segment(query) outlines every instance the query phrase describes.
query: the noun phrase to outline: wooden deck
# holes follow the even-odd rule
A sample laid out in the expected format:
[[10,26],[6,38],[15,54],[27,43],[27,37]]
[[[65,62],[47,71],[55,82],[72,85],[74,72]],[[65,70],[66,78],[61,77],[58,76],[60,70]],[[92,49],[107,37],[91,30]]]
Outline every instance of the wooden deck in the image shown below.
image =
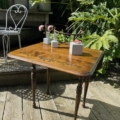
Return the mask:
[[[0,120],[73,120],[74,113],[75,99],[76,94],[75,91],[77,83],[77,81],[60,81],[58,82],[51,82],[50,91],[50,95],[46,95],[46,84],[44,83],[37,84],[36,98],[37,108],[38,109],[33,109],[32,106],[32,102],[31,87],[30,85],[12,86],[4,87],[0,87]],[[101,81],[90,82],[86,103],[86,108],[82,108],[82,107],[80,103],[78,118],[77,120],[120,120],[120,89],[116,88],[115,88],[109,84],[106,84]]]

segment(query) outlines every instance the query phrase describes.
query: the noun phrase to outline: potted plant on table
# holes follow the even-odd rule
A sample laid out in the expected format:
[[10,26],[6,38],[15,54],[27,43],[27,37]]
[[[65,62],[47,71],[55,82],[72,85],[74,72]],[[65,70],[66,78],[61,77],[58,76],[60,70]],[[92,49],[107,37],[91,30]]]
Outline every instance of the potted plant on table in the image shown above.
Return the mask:
[[51,31],[54,31],[54,26],[52,25],[47,25],[49,26],[45,25],[40,25],[38,28],[39,31],[43,31],[44,29],[45,33],[45,37],[43,39],[43,43],[48,44],[50,44],[51,41],[49,36]]
[[82,55],[82,53],[83,45],[81,41],[77,39],[73,40],[71,43],[70,41],[70,46],[69,50],[70,54],[75,55]]

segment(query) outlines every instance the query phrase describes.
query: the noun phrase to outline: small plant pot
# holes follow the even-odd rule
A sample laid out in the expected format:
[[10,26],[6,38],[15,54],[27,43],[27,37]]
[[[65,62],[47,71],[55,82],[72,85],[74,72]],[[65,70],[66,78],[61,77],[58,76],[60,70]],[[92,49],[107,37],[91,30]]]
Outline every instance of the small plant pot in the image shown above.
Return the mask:
[[82,43],[78,43],[70,42],[70,44],[69,53],[73,55],[82,55],[83,45]]
[[39,4],[39,11],[44,12],[50,12],[51,10],[51,0],[45,0],[45,2],[42,2],[42,0]]
[[47,31],[46,34],[46,38],[49,38],[50,32]]
[[43,38],[43,43],[46,44],[50,44],[50,42],[51,42],[49,38]]
[[39,11],[37,9],[38,7],[38,3],[31,4],[33,3],[29,2],[29,10],[32,11]]
[[53,40],[51,42],[51,47],[55,47],[54,48],[58,47],[58,41],[54,40]]

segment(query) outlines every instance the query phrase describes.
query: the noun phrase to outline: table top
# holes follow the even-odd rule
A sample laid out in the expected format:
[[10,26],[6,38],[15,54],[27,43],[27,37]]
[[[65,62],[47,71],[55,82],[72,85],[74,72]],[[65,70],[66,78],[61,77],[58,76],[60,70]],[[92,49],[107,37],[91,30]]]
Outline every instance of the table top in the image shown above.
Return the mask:
[[59,47],[57,48],[52,48],[51,45],[48,45],[41,42],[42,43],[39,43],[25,47],[15,50],[9,53],[8,52],[8,57],[14,58],[23,61],[28,62],[34,64],[44,66],[53,69],[61,71],[72,74],[79,76],[89,76],[93,74],[96,68],[103,56],[103,51],[90,49],[88,48],[84,48],[81,56],[71,55],[69,52],[69,44],[59,44]]

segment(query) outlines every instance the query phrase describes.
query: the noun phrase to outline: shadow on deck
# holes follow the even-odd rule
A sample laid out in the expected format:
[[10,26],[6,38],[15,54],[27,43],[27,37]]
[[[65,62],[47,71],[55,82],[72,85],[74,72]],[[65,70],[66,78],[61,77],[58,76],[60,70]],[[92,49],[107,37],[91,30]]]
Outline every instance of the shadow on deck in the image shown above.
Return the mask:
[[[0,86],[7,85],[13,85],[31,83],[31,64],[26,62],[24,62],[17,60],[9,58],[8,57],[8,61],[6,65],[4,62],[4,60],[2,50],[0,50]],[[62,72],[57,71],[55,70],[51,70],[50,73],[51,75],[51,79],[52,81],[67,80],[77,79],[77,77],[73,75]],[[47,68],[43,66],[40,66],[36,65],[36,78],[37,82],[45,82],[47,78],[46,79],[47,75],[46,77],[47,73],[46,70]]]

